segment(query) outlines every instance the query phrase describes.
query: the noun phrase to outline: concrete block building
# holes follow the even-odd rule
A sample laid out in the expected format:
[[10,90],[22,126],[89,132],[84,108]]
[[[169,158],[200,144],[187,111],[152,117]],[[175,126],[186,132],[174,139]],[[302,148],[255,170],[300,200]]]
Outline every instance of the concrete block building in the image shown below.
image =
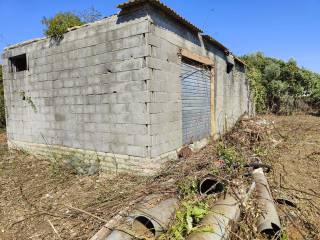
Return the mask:
[[154,174],[168,159],[177,158],[177,152],[182,146],[190,144],[196,145],[211,137],[216,137],[231,128],[241,115],[250,113],[250,97],[248,83],[245,76],[245,65],[223,45],[211,37],[205,34],[197,27],[157,0],[132,0],[118,6],[121,11],[117,14],[87,25],[70,29],[59,43],[49,38],[36,39],[7,47],[2,55],[4,79],[8,142],[10,147],[24,149],[33,153],[55,156],[66,156],[91,162],[99,159],[102,170],[133,172],[139,174]]

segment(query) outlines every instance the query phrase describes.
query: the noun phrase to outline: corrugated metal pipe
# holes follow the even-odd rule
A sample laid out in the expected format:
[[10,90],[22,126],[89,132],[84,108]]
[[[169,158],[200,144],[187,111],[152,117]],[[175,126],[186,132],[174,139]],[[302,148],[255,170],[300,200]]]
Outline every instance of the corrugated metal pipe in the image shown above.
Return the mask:
[[213,203],[213,206],[208,214],[204,217],[200,223],[201,226],[206,226],[210,228],[210,232],[195,232],[190,234],[187,238],[187,240],[216,240],[227,239],[229,234],[228,229],[231,223],[237,221],[240,217],[240,203],[244,204],[247,200],[251,194],[255,187],[255,182],[250,187],[248,191],[239,199],[236,198],[228,194],[226,196],[222,196],[219,200]]
[[272,236],[279,234],[281,227],[279,218],[272,196],[267,180],[265,176],[262,167],[257,169],[253,170],[252,174],[255,182],[256,182],[256,188],[259,206],[261,207],[262,213],[258,220],[257,224],[257,228],[259,232]]

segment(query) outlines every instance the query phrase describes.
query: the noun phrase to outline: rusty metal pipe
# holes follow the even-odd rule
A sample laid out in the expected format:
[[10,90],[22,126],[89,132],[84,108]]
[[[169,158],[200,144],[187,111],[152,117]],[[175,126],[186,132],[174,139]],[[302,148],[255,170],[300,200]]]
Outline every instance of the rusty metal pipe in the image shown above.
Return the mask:
[[258,219],[257,224],[257,228],[259,232],[267,234],[273,236],[280,232],[281,227],[280,222],[272,196],[267,180],[265,176],[262,167],[257,169],[253,170],[252,174],[255,182],[256,182],[256,188],[259,206],[260,206],[262,211],[263,211],[262,215]]

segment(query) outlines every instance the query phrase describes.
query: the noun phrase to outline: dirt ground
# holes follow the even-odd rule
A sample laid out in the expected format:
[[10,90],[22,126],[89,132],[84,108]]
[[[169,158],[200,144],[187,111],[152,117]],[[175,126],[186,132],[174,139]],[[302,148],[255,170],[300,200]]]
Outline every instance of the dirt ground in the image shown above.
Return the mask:
[[[132,206],[147,195],[160,192],[169,195],[177,194],[176,182],[180,179],[189,176],[202,176],[208,173],[207,169],[211,166],[213,161],[217,159],[215,142],[209,145],[199,152],[186,159],[170,164],[155,177],[140,177],[120,174],[116,175],[99,174],[90,176],[84,175],[77,175],[72,169],[52,163],[44,159],[39,159],[20,151],[7,151],[5,133],[0,131],[0,240],[23,239],[89,239],[106,222],[127,206]],[[260,157],[264,162],[273,166],[273,170],[268,175],[270,187],[275,198],[284,198],[294,202],[295,208],[278,203],[278,209],[287,237],[282,239],[320,239],[320,141],[320,117],[302,114],[291,116],[276,116],[270,115],[260,116],[256,121],[261,125],[267,125],[268,133],[264,139],[263,145],[245,141],[235,144],[248,158],[254,154]],[[241,141],[242,137],[252,133],[251,129],[239,128],[232,132]]]
[[289,117],[267,116],[266,119],[273,121],[275,127],[274,131],[281,135],[281,141],[274,143],[278,145],[265,156],[265,162],[270,163],[273,167],[273,171],[270,175],[270,184],[275,197],[288,199],[298,206],[295,208],[286,207],[279,205],[279,212],[287,223],[286,229],[290,239],[320,239],[320,117],[308,115],[297,115]]
[[[123,175],[119,176],[114,175],[108,176],[101,174],[102,175],[85,176],[77,175],[70,169],[53,164],[43,159],[39,159],[22,152],[9,152],[4,145],[5,137],[4,133],[1,133],[0,138],[2,140],[0,154],[1,158],[0,163],[0,240],[23,239],[87,239],[93,235],[104,223],[134,200],[147,194],[142,191],[138,191],[137,186],[143,190],[147,182],[146,178]],[[92,214],[92,216],[82,212],[80,209]]]

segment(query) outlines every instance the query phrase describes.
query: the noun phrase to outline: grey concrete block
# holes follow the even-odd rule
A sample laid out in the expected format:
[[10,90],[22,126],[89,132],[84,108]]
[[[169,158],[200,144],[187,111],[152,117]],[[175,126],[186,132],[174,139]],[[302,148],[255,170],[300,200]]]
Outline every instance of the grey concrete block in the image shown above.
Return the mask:
[[[199,46],[197,36],[182,27],[164,16],[153,20],[153,27],[147,19],[136,19],[119,23],[116,16],[101,22],[67,33],[59,45],[49,47],[49,41],[44,40],[9,51],[4,62],[4,79],[6,105],[8,106],[8,134],[11,138],[40,143],[39,132],[47,133],[49,143],[81,148],[144,157],[156,157],[181,146],[182,131],[180,69],[178,52],[181,47],[198,54],[203,54],[203,49]],[[246,107],[247,92],[240,74],[233,77],[226,75],[224,53],[217,50],[207,49],[217,62],[216,85],[216,109],[218,125],[227,117],[228,125],[232,125]],[[7,57],[19,53],[28,52],[30,72],[24,73],[9,74]],[[32,108],[11,92],[23,89],[32,97],[38,109],[38,114],[33,113]],[[121,168],[131,167],[122,163]],[[158,16],[155,12],[152,17]]]

